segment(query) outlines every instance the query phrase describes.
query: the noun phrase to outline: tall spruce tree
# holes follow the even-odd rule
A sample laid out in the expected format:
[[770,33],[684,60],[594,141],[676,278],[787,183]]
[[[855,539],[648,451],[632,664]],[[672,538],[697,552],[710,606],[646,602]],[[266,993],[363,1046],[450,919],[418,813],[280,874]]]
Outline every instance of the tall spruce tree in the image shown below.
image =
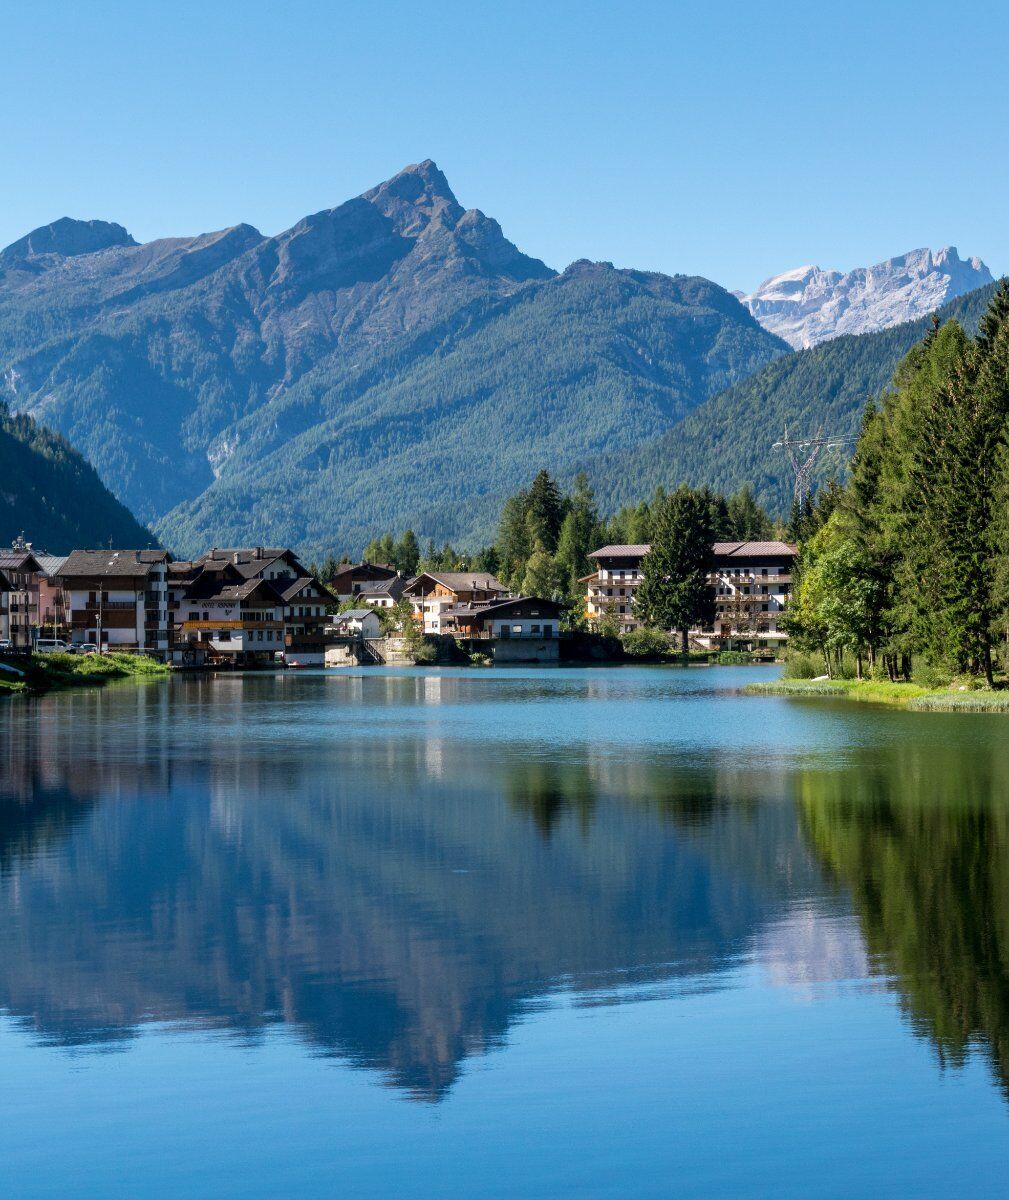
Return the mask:
[[713,535],[711,506],[703,494],[683,486],[661,501],[652,512],[651,550],[642,563],[642,581],[637,590],[635,601],[635,614],[647,624],[665,630],[680,630],[682,651],[686,654],[689,647],[689,628],[696,624],[710,624],[714,618],[714,591],[708,581],[712,558]]
[[556,482],[546,470],[540,470],[530,487],[526,509],[526,522],[531,542],[535,545],[538,540],[551,555],[555,551],[565,511],[564,499]]

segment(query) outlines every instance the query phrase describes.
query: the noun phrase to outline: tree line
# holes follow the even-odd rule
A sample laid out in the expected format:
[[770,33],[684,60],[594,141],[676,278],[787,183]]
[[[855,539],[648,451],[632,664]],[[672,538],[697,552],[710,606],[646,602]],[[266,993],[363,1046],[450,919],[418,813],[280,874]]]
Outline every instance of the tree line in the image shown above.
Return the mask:
[[845,653],[855,656],[859,676],[865,667],[892,680],[909,679],[913,671],[974,676],[993,686],[998,651],[1009,646],[1009,281],[1001,281],[972,339],[956,319],[933,325],[898,366],[888,392],[865,409],[847,484],[827,487],[797,518],[801,543],[793,602],[785,620],[794,644],[821,653],[829,674]]
[[[569,605],[571,624],[578,625],[584,618],[586,587],[584,579],[596,569],[590,553],[606,544],[653,544],[653,553],[646,558],[643,614],[645,621],[665,629],[680,628],[688,608],[692,614],[687,625],[707,609],[706,580],[712,541],[763,539],[782,534],[746,486],[728,498],[710,489],[681,488],[669,493],[658,487],[650,498],[620,509],[607,519],[602,516],[587,477],[580,473],[566,491],[547,470],[540,470],[529,485],[508,498],[503,505],[494,542],[474,552],[458,550],[448,542],[439,547],[430,541],[422,553],[415,533],[408,529],[398,538],[389,531],[367,544],[364,561],[387,563],[409,576],[425,570],[490,572],[516,593],[554,599]],[[335,574],[340,564],[331,555],[318,570],[323,581]],[[703,560],[704,584],[698,583],[697,564]]]

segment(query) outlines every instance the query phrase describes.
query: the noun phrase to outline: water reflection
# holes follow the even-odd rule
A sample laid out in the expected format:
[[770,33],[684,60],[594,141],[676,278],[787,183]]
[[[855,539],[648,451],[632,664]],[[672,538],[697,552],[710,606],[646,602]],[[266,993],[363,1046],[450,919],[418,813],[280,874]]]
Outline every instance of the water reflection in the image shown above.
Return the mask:
[[813,999],[824,982],[871,978],[897,989],[912,1023],[952,1063],[984,1044],[1004,1085],[1009,1067],[1007,1009],[1006,764],[990,717],[949,725],[901,714],[815,714],[718,695],[691,674],[673,688],[663,672],[558,674],[350,675],[183,680],[0,706],[0,1005],[42,1041],[68,1047],[124,1045],[150,1020],[221,1029],[251,1043],[283,1024],[315,1051],[373,1071],[412,1096],[437,1101],[453,1085],[466,1058],[502,1044],[511,1025],[563,987],[594,1003],[702,980],[705,987],[739,986],[739,968],[756,963],[767,981]]
[[[190,683],[134,688],[52,698],[1,713],[8,759],[1,794],[4,876],[0,889],[0,1004],[52,1042],[83,1044],[128,1039],[147,1019],[219,1025],[253,1040],[275,1021],[293,1026],[319,1050],[376,1070],[420,1097],[436,1098],[454,1082],[462,1059],[497,1044],[521,1013],[558,985],[590,990],[718,971],[744,954],[755,929],[779,911],[796,882],[782,863],[806,862],[792,821],[778,806],[732,804],[741,782],[709,760],[684,764],[674,755],[598,760],[584,742],[546,759],[535,743],[496,747],[423,729],[389,735],[382,724],[384,710],[459,700],[456,679],[394,678],[382,688],[335,676],[348,703],[333,715],[325,738],[312,725],[317,698],[314,683],[281,719],[272,710],[289,681]],[[781,778],[763,780],[776,795]],[[348,727],[363,720],[367,737]]]
[[981,731],[988,737],[972,737],[978,728],[951,726],[961,738],[959,754],[947,728],[931,730],[941,736],[933,741],[893,746],[889,754],[866,756],[858,768],[842,775],[821,771],[806,773],[798,784],[804,831],[836,883],[851,896],[875,972],[889,977],[916,1032],[931,1042],[942,1064],[962,1065],[971,1050],[984,1050],[1005,1093],[1009,1094],[1009,764],[1001,745],[1002,722]]

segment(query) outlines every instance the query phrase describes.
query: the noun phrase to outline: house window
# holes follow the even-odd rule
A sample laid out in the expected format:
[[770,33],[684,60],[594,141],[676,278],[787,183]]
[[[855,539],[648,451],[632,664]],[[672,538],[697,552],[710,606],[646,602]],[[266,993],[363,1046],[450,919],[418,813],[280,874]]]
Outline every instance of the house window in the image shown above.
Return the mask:
[[190,611],[188,614],[188,620],[193,621],[197,621],[201,618],[199,612]]
[[224,630],[220,632],[218,640],[222,642],[230,642],[232,639],[231,630]]
[[209,612],[205,611],[204,610],[202,618],[204,622],[210,621],[209,620]]
[[264,635],[262,630],[258,630],[256,634],[257,641],[263,641],[263,637]]

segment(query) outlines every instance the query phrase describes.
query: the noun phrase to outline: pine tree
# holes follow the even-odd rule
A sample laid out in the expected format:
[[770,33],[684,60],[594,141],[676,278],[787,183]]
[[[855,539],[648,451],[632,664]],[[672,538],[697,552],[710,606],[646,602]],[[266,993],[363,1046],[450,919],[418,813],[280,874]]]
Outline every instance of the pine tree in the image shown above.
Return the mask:
[[680,631],[683,654],[688,653],[688,629],[695,624],[710,624],[714,617],[714,591],[708,581],[713,542],[710,505],[700,493],[682,486],[659,504],[652,516],[651,551],[643,560],[642,577],[635,599],[635,613],[645,624]]
[[551,555],[556,548],[565,509],[563,498],[557,484],[546,470],[541,470],[534,479],[529,491],[526,512],[526,524],[530,539],[533,544],[538,540]]
[[727,535],[729,540],[743,541],[768,539],[773,531],[772,523],[766,513],[755,500],[751,487],[747,483],[725,503],[730,533]]
[[397,569],[407,576],[411,576],[416,574],[420,558],[420,551],[416,536],[411,529],[407,529],[395,548],[393,561]]

